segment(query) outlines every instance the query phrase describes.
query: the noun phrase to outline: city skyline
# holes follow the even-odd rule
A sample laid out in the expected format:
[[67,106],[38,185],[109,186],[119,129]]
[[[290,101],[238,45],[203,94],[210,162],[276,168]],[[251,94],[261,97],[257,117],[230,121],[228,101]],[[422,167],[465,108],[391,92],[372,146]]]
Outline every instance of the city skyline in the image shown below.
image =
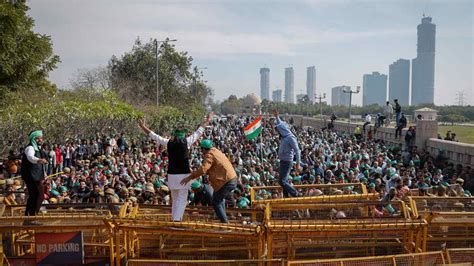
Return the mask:
[[363,95],[363,106],[371,105],[373,104],[377,104],[380,106],[384,106],[387,96],[387,75],[378,72],[374,72],[371,74],[365,74],[363,77],[363,87],[362,91]]
[[[465,91],[467,102],[474,105],[473,80],[473,0],[432,1],[428,4],[409,0],[387,1],[332,1],[326,0],[281,2],[243,1],[247,4],[227,2],[199,2],[176,3],[161,1],[79,1],[40,0],[27,2],[31,8],[28,13],[35,21],[35,31],[51,36],[55,53],[61,57],[61,62],[49,77],[61,88],[67,88],[78,69],[105,66],[113,55],[120,56],[132,49],[133,43],[138,36],[146,42],[151,38],[163,39],[167,37],[178,40],[175,44],[178,50],[187,52],[194,58],[193,65],[207,68],[204,78],[214,91],[216,100],[223,100],[233,93],[240,97],[252,92],[259,94],[259,75],[254,75],[263,64],[274,70],[269,88],[284,87],[284,77],[280,71],[290,64],[294,67],[294,86],[298,92],[306,85],[306,67],[315,65],[318,70],[317,79],[317,92],[330,94],[331,89],[339,84],[346,84],[354,87],[362,84],[362,74],[375,72],[388,73],[388,65],[398,58],[416,58],[417,28],[423,13],[434,18],[437,26],[436,33],[435,104],[454,104],[456,97],[454,91]],[[362,105],[362,94],[354,95],[353,104]],[[168,20],[170,14],[180,15],[180,20]],[[122,13],[133,14],[123,17]]]

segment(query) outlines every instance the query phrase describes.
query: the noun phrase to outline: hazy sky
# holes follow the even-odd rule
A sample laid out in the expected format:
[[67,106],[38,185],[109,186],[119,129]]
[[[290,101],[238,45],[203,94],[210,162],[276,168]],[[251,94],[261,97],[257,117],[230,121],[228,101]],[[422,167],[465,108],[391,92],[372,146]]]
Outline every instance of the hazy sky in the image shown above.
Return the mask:
[[[260,95],[259,68],[266,66],[270,68],[270,89],[284,88],[284,68],[291,65],[295,72],[295,93],[305,92],[307,66],[316,65],[317,77],[317,93],[329,93],[331,88],[339,85],[362,86],[362,74],[378,71],[388,75],[388,65],[400,58],[413,59],[416,55],[416,27],[421,21],[422,13],[433,17],[433,23],[437,24],[436,49],[435,104],[455,104],[456,92],[464,90],[467,94],[464,99],[474,105],[473,79],[474,43],[474,0],[373,0],[357,1],[329,0],[260,1],[254,0],[216,1],[88,0],[31,0],[27,3],[31,8],[29,14],[36,20],[36,31],[52,36],[55,53],[59,55],[62,61],[49,77],[60,87],[65,88],[70,86],[69,82],[78,68],[89,68],[107,64],[112,55],[119,56],[130,50],[137,36],[146,41],[152,38],[163,39],[167,37],[178,40],[176,47],[180,50],[186,50],[193,56],[195,65],[208,68],[204,73],[204,78],[214,90],[216,99],[221,100],[232,94],[240,96],[253,92]],[[355,104],[361,104],[362,93],[355,97]]]

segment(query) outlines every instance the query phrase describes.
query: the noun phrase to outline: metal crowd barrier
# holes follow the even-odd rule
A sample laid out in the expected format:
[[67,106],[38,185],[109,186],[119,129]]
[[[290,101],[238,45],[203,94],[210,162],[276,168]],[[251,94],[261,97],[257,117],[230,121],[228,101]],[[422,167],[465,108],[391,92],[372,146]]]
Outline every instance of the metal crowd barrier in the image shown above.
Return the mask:
[[385,265],[383,266],[409,265],[414,266],[445,265],[446,263],[443,253],[440,251],[435,252],[431,252],[411,254],[407,254],[384,256],[377,256],[353,258],[335,259],[313,260],[288,261],[288,266],[342,266],[365,265]]
[[[113,264],[113,249],[114,245],[112,237],[113,233],[104,222],[107,218],[91,214],[73,214],[53,215],[45,214],[34,217],[28,216],[0,217],[0,232],[5,239],[9,239],[9,254],[13,257],[17,257],[33,256],[35,253],[35,235],[39,233],[64,232],[74,232],[83,231],[85,253],[87,257],[92,258],[108,260]],[[23,221],[34,220],[41,222],[43,225],[36,225],[24,226]]]
[[207,265],[212,266],[216,265],[223,266],[255,266],[260,265],[285,266],[286,264],[284,260],[275,259],[271,260],[216,260],[171,260],[149,259],[132,259],[127,261],[127,265],[134,266],[152,266],[156,265],[167,266],[205,266]]
[[285,258],[289,260],[305,258],[328,258],[336,256],[348,257],[365,255],[369,256],[417,252],[424,252],[426,247],[426,240],[427,222],[422,219],[412,219],[405,203],[400,201],[395,201],[390,203],[378,201],[350,201],[322,202],[312,202],[291,204],[290,198],[287,204],[267,204],[265,222],[266,228],[267,258]]
[[[297,198],[302,199],[325,196],[326,199],[337,198],[337,196],[347,194],[344,196],[351,195],[355,196],[360,195],[368,195],[367,190],[365,185],[361,183],[348,183],[344,184],[317,184],[293,185],[300,193],[301,197]],[[250,187],[250,200],[253,207],[260,204],[264,204],[268,202],[272,202],[279,199],[283,199],[283,190],[281,186],[262,186],[258,187]]]
[[[228,217],[229,221],[238,221],[259,222],[263,222],[264,213],[264,209],[255,209],[253,208],[247,209],[227,208],[226,210]],[[211,222],[216,220],[215,212],[212,206],[187,206],[183,217],[183,221],[207,221]],[[158,220],[169,221],[171,220],[171,205],[148,205],[140,204],[140,210],[137,215],[137,219],[142,217],[147,218],[153,217]]]
[[[405,202],[398,201],[386,202],[377,200],[377,194],[328,195],[267,200],[258,205],[264,209],[227,209],[230,220],[229,224],[218,223],[210,207],[188,207],[183,222],[172,222],[169,216],[170,206],[96,204],[92,205],[70,204],[46,206],[46,212],[34,217],[19,216],[23,212],[10,210],[19,206],[1,206],[0,231],[5,244],[0,247],[0,259],[7,263],[5,252],[10,260],[35,255],[34,238],[36,232],[84,232],[85,258],[98,258],[107,260],[112,266],[127,263],[134,265],[145,265],[156,262],[165,265],[205,265],[209,263],[248,265],[280,265],[286,261],[290,264],[302,263],[301,259],[320,258],[315,265],[353,265],[369,258],[345,259],[349,257],[372,256],[373,264],[395,262],[391,265],[431,265],[435,253],[429,252],[422,255],[425,251],[437,251],[444,247],[462,247],[466,249],[448,249],[444,257],[447,262],[458,263],[467,258],[472,261],[474,233],[474,215],[471,208],[472,198],[443,198],[442,206],[436,206],[438,198],[411,197]],[[23,226],[23,220],[36,219],[44,224],[40,226]],[[435,264],[445,264],[436,259]],[[428,264],[416,264],[421,261]]]
[[474,198],[460,197],[411,197],[410,199],[415,206],[413,215],[425,219],[429,223],[427,241],[427,250],[432,251],[447,248],[469,248],[474,247]]
[[376,256],[352,258],[315,260],[298,260],[288,261],[287,266],[304,266],[308,265],[315,266],[334,266],[373,265],[391,265],[395,266],[400,265],[421,266],[432,265],[471,265],[474,261],[474,248],[460,248],[458,249],[449,249],[442,251],[436,251],[421,253],[404,254],[385,256]]
[[115,257],[127,260],[134,258],[186,259],[190,260],[209,259],[257,259],[262,257],[264,252],[264,238],[263,229],[260,225],[252,224],[233,223],[225,224],[215,222],[204,222],[200,221],[190,222],[181,222],[163,221],[151,219],[144,219],[143,217],[139,219],[117,219],[113,218],[108,221],[115,231]]

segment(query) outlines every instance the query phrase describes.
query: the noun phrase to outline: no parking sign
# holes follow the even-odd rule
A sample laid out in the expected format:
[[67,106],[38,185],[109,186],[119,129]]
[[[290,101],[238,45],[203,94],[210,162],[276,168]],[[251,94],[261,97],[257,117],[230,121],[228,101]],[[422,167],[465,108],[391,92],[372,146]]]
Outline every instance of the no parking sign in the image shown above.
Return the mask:
[[62,265],[69,264],[84,264],[84,257],[83,232],[72,232],[70,233],[39,233],[35,234],[36,260],[36,264],[58,264]]

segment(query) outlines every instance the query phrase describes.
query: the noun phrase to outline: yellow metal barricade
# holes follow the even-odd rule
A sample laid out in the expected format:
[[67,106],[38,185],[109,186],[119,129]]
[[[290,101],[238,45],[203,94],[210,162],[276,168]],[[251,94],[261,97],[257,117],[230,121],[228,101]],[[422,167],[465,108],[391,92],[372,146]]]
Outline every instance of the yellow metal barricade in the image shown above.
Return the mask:
[[454,248],[452,249],[447,249],[446,252],[447,261],[450,265],[451,264],[474,263],[474,248]]
[[[294,186],[299,192],[301,196],[300,199],[303,198],[322,196],[349,195],[367,195],[367,190],[365,185],[361,183],[347,183],[343,184],[316,184],[294,185]],[[263,204],[271,200],[279,199],[283,199],[283,190],[281,186],[262,186],[258,187],[250,187],[250,199],[252,206]]]
[[432,265],[445,265],[446,263],[444,256],[441,250],[435,252],[431,252],[412,254],[407,254],[384,256],[377,256],[353,258],[334,259],[314,260],[306,260],[288,261],[288,266],[304,266],[308,265],[317,266],[328,266],[332,265],[337,266],[374,265],[381,266],[388,265],[392,266],[401,265],[421,266]]
[[351,201],[317,202],[299,203],[298,198],[278,199],[286,204],[267,203],[265,222],[266,226],[267,258],[284,258],[290,260],[297,258],[319,258],[367,256],[417,252],[423,252],[426,245],[426,221],[419,219],[412,219],[405,203],[400,201],[387,202],[375,201]]
[[204,266],[208,265],[212,266],[216,265],[223,266],[236,266],[234,265],[243,266],[254,266],[266,264],[276,266],[282,266],[286,265],[285,261],[276,259],[272,260],[170,260],[148,259],[132,259],[127,261],[127,265],[132,266],[150,266],[154,265],[171,266]]
[[[115,257],[126,260],[135,258],[146,259],[146,258],[173,259],[240,259],[244,258],[251,259],[257,259],[262,258],[264,250],[264,240],[263,229],[260,225],[250,224],[234,223],[224,224],[216,222],[204,222],[200,221],[190,222],[176,222],[141,218],[139,219],[111,219],[115,232]],[[117,259],[116,263],[119,265],[120,261]]]
[[427,250],[433,251],[435,250],[455,248],[469,248],[474,246],[474,203],[472,198],[462,197],[411,197],[411,200],[416,207],[416,211],[420,217],[426,219],[428,223],[427,234],[428,234],[427,243]]
[[[114,247],[111,244],[112,236],[111,232],[104,223],[104,219],[112,217],[107,212],[102,216],[95,213],[83,212],[85,213],[69,212],[64,211],[59,213],[55,212],[41,213],[35,217],[27,216],[0,216],[0,232],[3,236],[8,234],[10,245],[10,252],[11,256],[16,257],[30,256],[35,254],[35,234],[40,233],[83,232],[84,242],[84,250],[87,258],[100,259],[105,259],[113,264],[113,257],[111,251]],[[24,221],[34,220],[40,222],[42,225],[30,225],[24,226]]]

